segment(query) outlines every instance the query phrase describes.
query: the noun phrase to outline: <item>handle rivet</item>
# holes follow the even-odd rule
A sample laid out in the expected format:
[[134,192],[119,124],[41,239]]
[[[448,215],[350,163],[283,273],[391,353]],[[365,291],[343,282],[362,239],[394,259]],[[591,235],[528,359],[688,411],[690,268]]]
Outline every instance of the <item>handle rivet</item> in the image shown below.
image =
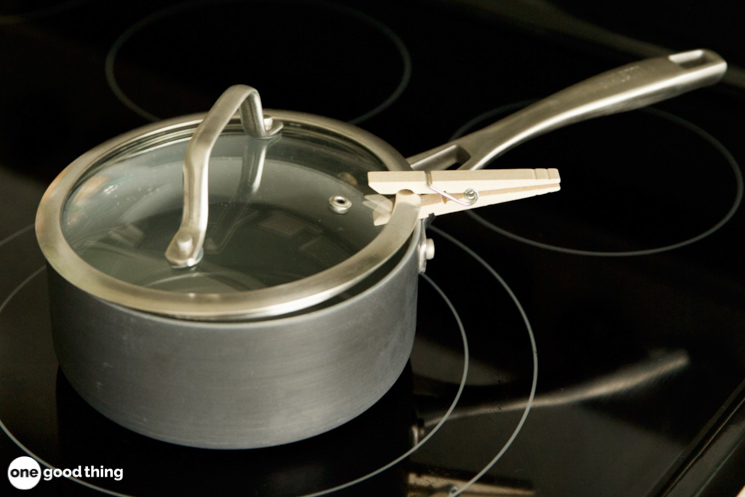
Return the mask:
[[182,233],[177,234],[179,235],[176,238],[176,244],[181,252],[188,252],[192,249],[193,245],[193,240],[192,236],[187,233]]

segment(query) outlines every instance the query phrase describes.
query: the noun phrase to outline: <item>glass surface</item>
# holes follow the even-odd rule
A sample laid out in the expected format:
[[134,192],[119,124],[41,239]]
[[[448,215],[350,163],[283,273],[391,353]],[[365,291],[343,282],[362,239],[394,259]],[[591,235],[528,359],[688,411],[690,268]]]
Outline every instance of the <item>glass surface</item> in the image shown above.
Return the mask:
[[[179,9],[196,3],[111,1],[79,3],[77,7],[36,22],[2,27],[3,109],[0,142],[0,240],[16,236],[0,247],[0,304],[13,295],[0,313],[0,419],[21,444],[60,469],[86,465],[124,468],[124,480],[98,479],[97,484],[134,495],[227,495],[298,496],[297,484],[315,490],[341,472],[345,482],[357,475],[347,469],[397,438],[397,431],[368,433],[354,420],[332,435],[358,450],[351,458],[326,438],[282,451],[197,451],[139,438],[97,415],[61,381],[57,386],[44,271],[14,293],[15,289],[45,263],[30,228],[38,201],[32,201],[72,158],[143,121],[115,98],[97,54],[107,54],[117,37],[141,27],[122,47],[112,68],[122,91],[144,110],[165,116],[206,110],[224,88],[241,81],[257,87],[267,108],[316,111],[335,118],[359,116],[401,71],[393,49],[387,46],[357,21],[338,32],[345,17],[311,13],[312,2],[216,2],[198,38],[172,20],[152,17],[167,4]],[[745,425],[732,411],[743,397],[732,397],[745,377],[745,209],[741,208],[714,234],[681,248],[633,257],[595,257],[544,249],[487,229],[462,213],[440,217],[433,225],[468,245],[498,272],[519,298],[536,334],[539,362],[538,397],[523,429],[498,464],[467,493],[563,497],[656,496],[682,492],[736,496],[745,484],[743,460],[726,485],[713,489],[727,463],[737,462],[730,445],[718,443],[712,432],[742,443]],[[413,2],[365,0],[353,5],[399,34],[412,57],[411,83],[396,101],[364,126],[409,156],[443,143],[463,124],[490,109],[542,97],[589,76],[643,57],[636,48],[656,46],[663,52],[701,46],[718,50],[734,68],[745,66],[745,46],[738,25],[743,18],[699,0],[672,11],[669,2],[585,2],[557,0],[550,14],[528,2]],[[691,237],[720,220],[734,197],[731,170],[697,139],[665,119],[644,124],[646,112],[582,123],[555,138],[547,134],[506,153],[492,167],[558,167],[564,180],[561,193],[476,210],[485,221],[526,239],[585,250],[645,250]],[[504,445],[529,391],[531,356],[521,316],[493,277],[470,256],[430,229],[437,253],[426,272],[454,302],[466,329],[471,354],[467,388],[452,419],[419,453],[392,470],[402,483],[372,492],[356,486],[332,497],[425,495],[472,478]],[[413,392],[417,415],[396,404],[426,429],[454,396],[453,374],[463,350],[449,334],[455,320],[428,284],[420,284]],[[693,92],[657,107],[686,119],[723,144],[741,167],[745,162],[745,90],[731,77],[716,87]],[[308,39],[270,17],[256,16],[275,40],[246,32],[247,17],[230,19],[235,7],[302,12]],[[190,54],[170,36],[157,36],[162,27],[194,46],[200,38],[229,49],[194,60],[206,70],[187,71]],[[64,477],[40,482],[35,494],[99,495]],[[282,47],[322,47],[335,38],[340,48],[314,53],[308,65],[294,66]],[[0,432],[0,460],[6,469],[14,458],[25,454],[8,435]],[[272,471],[266,467],[278,459],[285,467],[302,462],[306,471]],[[337,57],[338,51],[362,46],[373,56]],[[0,495],[22,495],[3,476]],[[672,187],[701,183],[694,198]],[[250,38],[260,41],[260,52],[245,49]],[[622,36],[587,37],[588,29]],[[381,429],[379,409],[369,426]],[[228,32],[222,19],[242,28]],[[176,11],[193,18],[197,9]],[[417,364],[428,367],[418,379]],[[352,6],[333,0],[324,5]]]
[[[100,165],[95,165],[68,198],[62,217],[63,231],[68,242],[85,261],[106,274],[141,286],[177,292],[216,293],[253,290],[291,282],[310,276],[340,263],[367,245],[382,229],[373,225],[372,209],[363,204],[365,194],[372,193],[367,187],[366,172],[384,167],[373,155],[357,145],[319,131],[287,126],[279,137],[269,140],[254,139],[238,132],[224,134],[215,145],[209,165],[209,219],[202,261],[194,268],[172,268],[163,254],[181,222],[183,196],[182,177],[183,160],[189,140],[183,139],[116,157]],[[344,214],[333,210],[329,200],[340,196],[352,203]]]

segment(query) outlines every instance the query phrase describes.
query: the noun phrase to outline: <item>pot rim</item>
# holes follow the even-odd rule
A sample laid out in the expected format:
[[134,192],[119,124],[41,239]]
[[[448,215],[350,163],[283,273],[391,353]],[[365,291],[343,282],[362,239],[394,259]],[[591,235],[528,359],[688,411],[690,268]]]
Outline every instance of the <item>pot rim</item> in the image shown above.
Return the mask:
[[[238,320],[278,316],[302,310],[323,302],[361,282],[393,256],[409,239],[418,222],[419,196],[404,195],[396,202],[389,222],[369,244],[345,261],[318,273],[292,282],[256,290],[221,293],[181,293],[144,287],[120,280],[93,267],[78,255],[64,236],[61,219],[65,204],[72,191],[90,171],[112,157],[147,143],[153,146],[191,135],[206,114],[184,116],[147,125],[111,139],[85,153],[63,170],[47,189],[37,210],[36,223],[37,240],[48,263],[65,279],[75,286],[98,298],[133,309],[178,318],[205,321]],[[287,123],[334,134],[364,147],[391,170],[410,170],[410,166],[403,156],[381,139],[353,125],[320,116],[290,111],[267,110],[266,114]]]
[[[424,222],[419,222],[415,227],[410,242],[398,261],[390,270],[371,285],[343,300],[328,306],[315,307],[306,312],[275,316],[261,321],[281,321],[283,325],[292,326],[301,324],[310,317],[323,319],[325,317],[330,317],[332,313],[338,312],[338,307],[352,305],[361,299],[369,298],[370,294],[390,282],[394,275],[403,270],[410,258],[417,256],[417,242],[420,238],[422,230],[425,230]],[[118,308],[122,308],[128,312],[139,313],[146,313],[150,321],[164,323],[179,323],[186,330],[214,332],[215,328],[204,327],[216,321],[213,320],[182,319],[178,317],[159,313],[151,313],[137,309],[123,306],[114,302],[104,300],[105,304]],[[244,332],[247,323],[252,321],[240,320],[219,321],[219,330],[224,331]],[[69,283],[68,279],[62,278]]]

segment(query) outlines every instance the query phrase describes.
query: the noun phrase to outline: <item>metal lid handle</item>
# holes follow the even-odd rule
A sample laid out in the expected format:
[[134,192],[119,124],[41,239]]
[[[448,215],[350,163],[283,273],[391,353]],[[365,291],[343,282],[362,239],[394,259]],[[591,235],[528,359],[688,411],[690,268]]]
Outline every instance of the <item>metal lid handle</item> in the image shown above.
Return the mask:
[[462,164],[461,169],[480,169],[489,161],[522,142],[551,130],[590,118],[634,109],[676,96],[691,90],[716,83],[725,73],[727,64],[720,56],[709,50],[701,49],[643,60],[598,75],[561,91],[518,112],[490,126],[428,151],[406,159],[414,170],[446,169],[456,163]]
[[271,138],[282,128],[282,123],[264,117],[258,91],[246,85],[236,85],[227,89],[219,98],[197,128],[187,147],[184,163],[183,173],[184,195],[182,221],[179,229],[171,241],[164,255],[172,266],[181,268],[194,266],[201,260],[208,220],[208,168],[211,152],[218,138],[236,112],[240,110],[240,117],[243,129],[250,136],[257,138]]

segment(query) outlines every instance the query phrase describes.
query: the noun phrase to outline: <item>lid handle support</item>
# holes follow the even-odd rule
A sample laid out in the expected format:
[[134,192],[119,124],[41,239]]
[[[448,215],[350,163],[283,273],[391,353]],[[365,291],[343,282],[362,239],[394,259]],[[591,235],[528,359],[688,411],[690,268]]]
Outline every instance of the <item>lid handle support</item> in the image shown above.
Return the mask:
[[198,264],[202,257],[209,212],[208,185],[208,172],[209,158],[217,140],[236,112],[240,111],[241,124],[245,132],[251,137],[264,139],[274,137],[282,127],[282,123],[264,116],[258,91],[246,85],[236,85],[227,89],[219,98],[197,128],[187,147],[183,171],[184,199],[181,225],[165,252],[165,256],[172,266],[178,268],[187,268]]

